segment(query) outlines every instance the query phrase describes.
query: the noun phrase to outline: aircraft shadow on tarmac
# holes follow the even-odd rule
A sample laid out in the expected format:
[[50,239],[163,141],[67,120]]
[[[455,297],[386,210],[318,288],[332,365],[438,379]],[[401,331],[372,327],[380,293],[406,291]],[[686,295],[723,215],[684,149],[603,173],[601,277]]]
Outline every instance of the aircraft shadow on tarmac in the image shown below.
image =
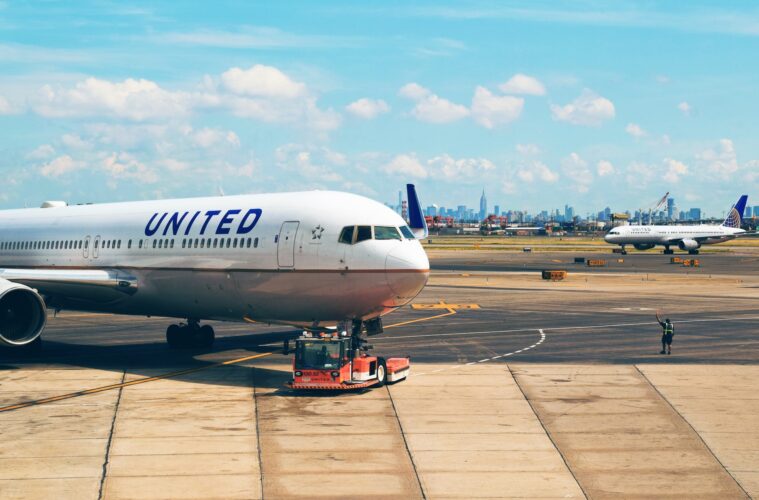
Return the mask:
[[[120,372],[125,370],[129,375],[159,376],[176,371],[199,369],[190,373],[167,377],[172,380],[219,386],[252,386],[285,390],[284,383],[291,379],[289,370],[273,370],[256,366],[259,360],[254,359],[247,362],[216,367],[218,363],[259,353],[281,352],[281,348],[267,344],[281,343],[285,340],[297,338],[301,331],[287,331],[218,337],[212,349],[170,349],[165,342],[137,342],[105,345],[77,344],[52,340],[45,340],[42,351],[31,353],[20,353],[16,351],[0,348],[0,379],[3,372],[22,368],[31,369],[85,368]],[[213,359],[198,359],[200,354],[213,354]],[[97,383],[82,386],[81,390],[95,388]],[[218,375],[223,368],[225,375]]]

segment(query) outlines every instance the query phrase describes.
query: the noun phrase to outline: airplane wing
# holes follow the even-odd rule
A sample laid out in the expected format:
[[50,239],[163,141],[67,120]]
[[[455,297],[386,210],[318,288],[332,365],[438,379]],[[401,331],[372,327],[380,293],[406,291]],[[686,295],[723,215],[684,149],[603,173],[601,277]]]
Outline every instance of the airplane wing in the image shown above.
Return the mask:
[[62,269],[38,269],[6,268],[0,270],[0,279],[22,284],[35,289],[44,296],[60,296],[68,298],[104,303],[119,299],[125,295],[132,295],[137,292],[138,286],[136,278],[122,271],[114,269],[108,270]]

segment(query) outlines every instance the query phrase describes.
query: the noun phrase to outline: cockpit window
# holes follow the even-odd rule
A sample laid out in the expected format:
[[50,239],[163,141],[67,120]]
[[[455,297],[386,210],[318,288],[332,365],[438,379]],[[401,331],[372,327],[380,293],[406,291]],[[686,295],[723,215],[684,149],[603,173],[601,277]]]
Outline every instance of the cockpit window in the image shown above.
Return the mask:
[[400,241],[401,237],[396,227],[390,226],[375,226],[374,230],[375,234],[375,239],[380,240],[387,240],[396,239]]
[[356,243],[363,241],[372,239],[372,231],[371,226],[357,226],[357,230]]
[[355,226],[347,226],[342,229],[339,239],[340,243],[348,244],[352,244],[353,240],[353,236],[355,231]]
[[413,233],[409,227],[405,225],[400,227],[400,230],[404,237],[411,240],[415,239],[415,237]]

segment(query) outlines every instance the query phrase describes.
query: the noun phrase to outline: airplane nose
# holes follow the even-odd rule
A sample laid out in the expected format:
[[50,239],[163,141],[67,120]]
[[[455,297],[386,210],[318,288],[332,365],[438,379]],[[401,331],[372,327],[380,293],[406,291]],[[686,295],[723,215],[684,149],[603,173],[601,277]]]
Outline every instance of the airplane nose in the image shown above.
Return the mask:
[[613,236],[611,234],[607,234],[604,236],[604,240],[608,243],[611,243],[612,241]]
[[407,303],[415,297],[423,288],[426,284],[429,276],[429,260],[420,243],[412,240],[400,243],[388,252],[386,259],[386,277],[389,288],[395,295],[395,301],[399,306]]

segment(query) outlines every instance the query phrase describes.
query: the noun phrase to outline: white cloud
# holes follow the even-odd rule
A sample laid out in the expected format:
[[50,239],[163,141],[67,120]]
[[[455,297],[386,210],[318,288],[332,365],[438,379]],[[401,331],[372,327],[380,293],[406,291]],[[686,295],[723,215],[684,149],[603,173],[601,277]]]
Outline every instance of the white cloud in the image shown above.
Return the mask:
[[599,126],[605,121],[615,117],[615,108],[613,103],[608,99],[600,96],[587,89],[582,92],[580,96],[570,103],[563,106],[551,105],[551,109],[554,119],[578,125],[591,126]]
[[68,174],[84,167],[83,163],[76,161],[69,155],[62,155],[45,164],[40,168],[40,172],[43,176],[48,177],[56,178],[66,174]]
[[729,139],[720,139],[718,148],[714,149],[708,149],[696,155],[696,158],[706,165],[709,172],[725,179],[730,178],[739,168],[736,154],[733,142]]
[[633,162],[626,168],[626,181],[628,185],[639,189],[644,188],[655,178],[657,169],[653,166],[642,162]]
[[326,148],[320,148],[305,146],[297,144],[287,144],[276,149],[275,156],[278,167],[284,170],[297,172],[300,177],[320,182],[338,182],[343,180],[343,176],[334,169],[338,167],[345,167],[347,163],[345,156]]
[[415,155],[401,154],[393,158],[389,163],[384,166],[384,171],[389,174],[394,175],[398,175],[402,177],[411,177],[423,179],[428,177],[428,172],[424,165],[422,165]]
[[88,149],[92,147],[90,143],[84,140],[77,134],[64,134],[61,138],[61,143],[65,146],[71,149]]
[[672,159],[668,158],[664,160],[664,164],[667,170],[666,171],[662,178],[667,182],[671,183],[675,183],[679,182],[680,178],[688,173],[688,167],[683,163],[679,161]]
[[533,161],[525,165],[522,165],[517,172],[517,176],[523,181],[529,183],[539,180],[544,182],[551,183],[558,181],[559,177],[559,174],[553,171],[541,161]]
[[452,102],[436,95],[427,89],[415,83],[410,83],[405,85],[400,89],[399,94],[404,97],[414,100],[417,103],[410,113],[417,119],[424,122],[440,124],[453,122],[461,119],[469,115],[469,111],[467,107]]
[[222,144],[226,146],[239,147],[240,145],[240,140],[236,133],[232,131],[226,131],[218,129],[208,128],[203,128],[196,131],[191,130],[188,132],[194,144],[202,148],[210,148]]
[[26,155],[26,159],[39,160],[43,160],[51,157],[55,154],[55,150],[52,145],[47,144],[43,144],[38,147]]
[[346,106],[347,111],[357,117],[365,119],[372,119],[381,114],[387,113],[390,109],[386,102],[383,100],[374,100],[367,98],[361,98]]
[[637,124],[633,123],[629,123],[624,130],[633,137],[637,138],[641,138],[649,134]]
[[292,99],[304,95],[306,91],[306,85],[295,81],[275,67],[257,64],[248,69],[234,67],[221,74],[221,80],[226,89],[235,94],[250,97],[262,97]]
[[486,88],[478,86],[475,91],[472,101],[471,113],[474,120],[479,124],[487,128],[492,128],[500,124],[510,123],[518,118],[522,111],[524,103],[524,99],[511,96],[497,96],[493,94]]
[[6,115],[13,114],[16,112],[7,99],[2,96],[0,96],[0,115]]
[[413,100],[420,100],[430,95],[431,93],[428,89],[416,83],[412,82],[405,85],[399,90],[399,95],[406,98]]
[[677,106],[678,110],[680,110],[685,116],[689,116],[691,113],[693,108],[692,107],[688,102],[684,101],[681,101]]
[[575,189],[581,193],[587,192],[593,181],[593,176],[587,162],[574,151],[561,161],[562,171],[566,178],[571,180]]
[[513,76],[506,82],[500,85],[499,88],[502,92],[509,94],[545,95],[546,91],[545,86],[536,78],[519,73]]
[[39,114],[46,117],[108,116],[138,121],[154,119],[174,118],[188,114],[190,109],[190,97],[187,93],[166,91],[152,81],[141,79],[127,79],[122,82],[112,82],[95,78],[88,78],[67,89],[45,85],[41,90],[37,98],[33,100],[33,109]]
[[535,156],[540,154],[541,152],[540,148],[534,144],[517,144],[515,148],[517,152],[521,155],[526,156]]
[[466,158],[456,159],[446,154],[432,158],[427,162],[430,167],[436,171],[439,171],[442,177],[447,180],[460,181],[464,179],[479,178],[487,172],[495,170],[495,166],[492,161],[485,158]]
[[102,166],[106,173],[113,179],[128,179],[147,184],[152,184],[157,182],[159,178],[156,172],[138,160],[132,155],[128,153],[123,152],[119,153],[113,153],[105,157],[102,161]]
[[597,171],[598,175],[602,177],[614,174],[615,172],[615,167],[610,161],[606,160],[602,160],[597,163]]

